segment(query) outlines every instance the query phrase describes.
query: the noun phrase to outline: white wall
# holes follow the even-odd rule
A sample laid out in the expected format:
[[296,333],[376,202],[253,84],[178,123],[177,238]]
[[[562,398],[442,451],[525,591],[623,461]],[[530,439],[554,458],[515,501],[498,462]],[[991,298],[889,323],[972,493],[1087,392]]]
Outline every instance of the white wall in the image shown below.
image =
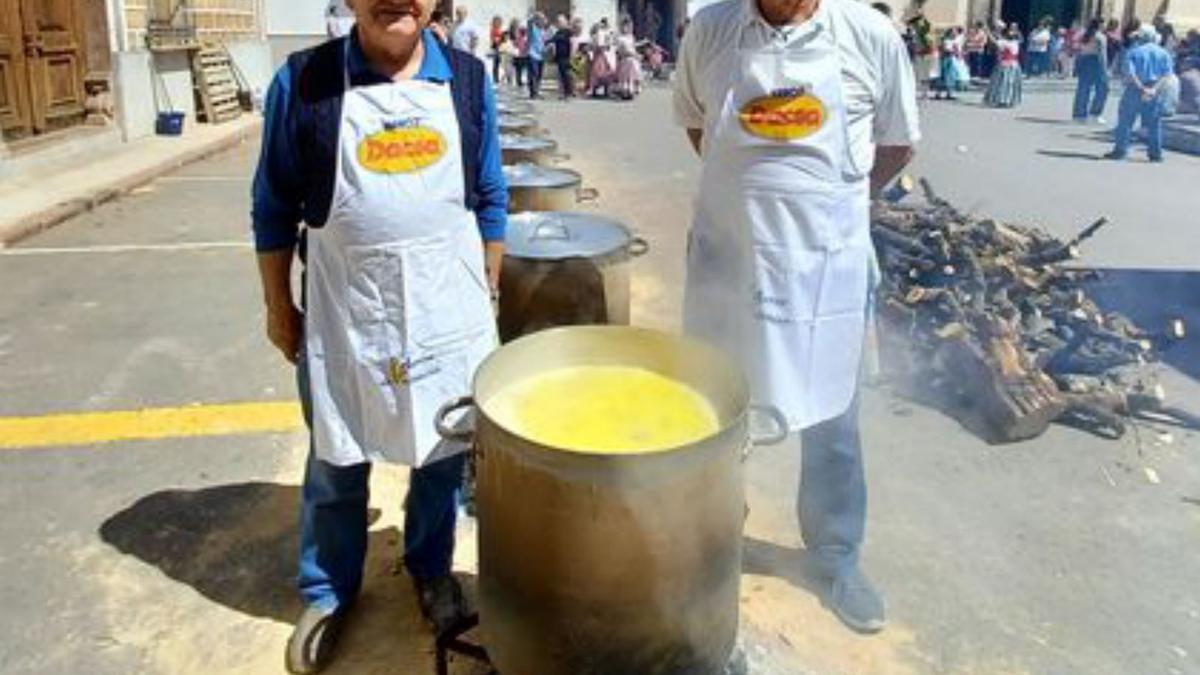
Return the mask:
[[618,5],[617,0],[574,0],[574,16],[583,18],[585,31],[590,30],[591,26],[603,18],[608,18],[610,25],[615,27],[618,16]]
[[329,0],[265,0],[266,8],[266,31],[268,36],[326,35],[325,18]]

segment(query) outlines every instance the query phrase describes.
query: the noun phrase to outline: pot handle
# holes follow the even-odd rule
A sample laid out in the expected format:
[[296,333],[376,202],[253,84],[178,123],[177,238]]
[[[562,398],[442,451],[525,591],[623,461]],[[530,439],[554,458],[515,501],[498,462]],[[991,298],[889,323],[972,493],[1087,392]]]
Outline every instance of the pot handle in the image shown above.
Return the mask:
[[647,240],[640,236],[633,236],[628,247],[628,252],[631,257],[640,257],[648,253],[651,247]]
[[600,196],[598,189],[587,187],[582,187],[577,190],[577,202],[582,203],[596,201]]
[[442,406],[435,415],[434,421],[437,432],[444,440],[468,443],[473,443],[475,434],[474,430],[457,430],[447,423],[446,418],[455,411],[470,407],[475,407],[476,403],[473,397],[465,396],[454,400]]
[[555,152],[553,153],[549,153],[548,157],[551,161],[556,162],[565,162],[571,160],[571,155],[567,153]]
[[[749,409],[751,433],[745,454],[747,458],[754,447],[777,445],[788,439],[790,431],[788,420],[779,409],[771,405],[752,404]],[[753,433],[754,426],[753,419],[755,415],[766,417],[774,428],[767,433],[757,434]]]

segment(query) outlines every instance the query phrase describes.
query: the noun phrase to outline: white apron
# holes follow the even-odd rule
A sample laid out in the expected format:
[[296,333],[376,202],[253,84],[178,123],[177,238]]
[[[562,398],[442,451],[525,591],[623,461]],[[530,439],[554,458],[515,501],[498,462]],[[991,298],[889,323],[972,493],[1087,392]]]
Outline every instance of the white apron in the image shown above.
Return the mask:
[[442,404],[469,393],[475,369],[497,343],[485,270],[483,245],[474,214],[465,208],[459,130],[449,85],[412,80],[351,89],[348,76],[340,129],[335,190],[326,227],[308,231],[306,347],[312,390],[314,447],[317,458],[340,467],[379,459],[416,467],[465,450],[465,446],[443,442],[434,427],[434,415]]
[[739,38],[730,84],[719,118],[707,131],[703,170],[696,217],[690,237],[684,323],[687,332],[710,341],[740,358],[757,401],[773,404],[786,415],[793,430],[806,428],[846,412],[855,394],[865,334],[868,296],[873,277],[874,255],[869,233],[869,167],[857,167],[851,153],[839,53],[828,24],[814,23],[811,35],[790,45],[746,49]]

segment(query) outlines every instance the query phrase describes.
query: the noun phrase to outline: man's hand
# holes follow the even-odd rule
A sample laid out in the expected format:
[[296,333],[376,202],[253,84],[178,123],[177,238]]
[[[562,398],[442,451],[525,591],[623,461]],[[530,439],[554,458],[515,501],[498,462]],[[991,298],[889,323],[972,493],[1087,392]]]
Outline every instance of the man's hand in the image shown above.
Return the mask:
[[267,332],[269,340],[279,349],[290,363],[296,364],[302,344],[304,331],[304,319],[300,311],[296,308],[291,287],[291,267],[295,249],[290,247],[282,250],[258,253],[257,259],[267,312]]
[[293,305],[289,303],[281,306],[268,307],[266,315],[268,338],[290,363],[297,364],[304,340],[304,315]]
[[704,133],[702,129],[690,128],[687,131],[688,139],[697,156],[702,156],[703,138]]
[[914,148],[910,146],[891,146],[881,145],[876,147],[874,167],[870,177],[870,189],[872,198],[877,197],[888,184],[897,177],[900,173],[911,161],[914,155]]

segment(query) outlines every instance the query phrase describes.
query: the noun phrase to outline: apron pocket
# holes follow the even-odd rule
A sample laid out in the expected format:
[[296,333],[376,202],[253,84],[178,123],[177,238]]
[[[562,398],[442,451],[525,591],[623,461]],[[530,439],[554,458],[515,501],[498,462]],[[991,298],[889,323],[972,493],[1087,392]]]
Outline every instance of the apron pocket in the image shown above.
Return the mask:
[[358,334],[360,351],[369,361],[384,360],[406,354],[415,348],[433,348],[461,337],[464,319],[457,301],[456,275],[457,257],[451,238],[440,235],[386,244],[348,247],[348,308],[354,331]]
[[863,194],[861,209],[856,202],[858,196],[850,186],[839,186],[829,189],[800,191],[790,187],[769,188],[758,186],[746,190],[743,219],[752,224],[756,244],[786,248],[799,252],[813,252],[836,251],[860,241],[869,241],[869,223],[868,202]]
[[755,259],[753,304],[755,319],[765,323],[779,325],[810,323],[816,319],[816,306],[813,300],[819,296],[824,275],[826,254],[820,251],[813,251],[797,253],[786,247],[758,243],[754,248]]

